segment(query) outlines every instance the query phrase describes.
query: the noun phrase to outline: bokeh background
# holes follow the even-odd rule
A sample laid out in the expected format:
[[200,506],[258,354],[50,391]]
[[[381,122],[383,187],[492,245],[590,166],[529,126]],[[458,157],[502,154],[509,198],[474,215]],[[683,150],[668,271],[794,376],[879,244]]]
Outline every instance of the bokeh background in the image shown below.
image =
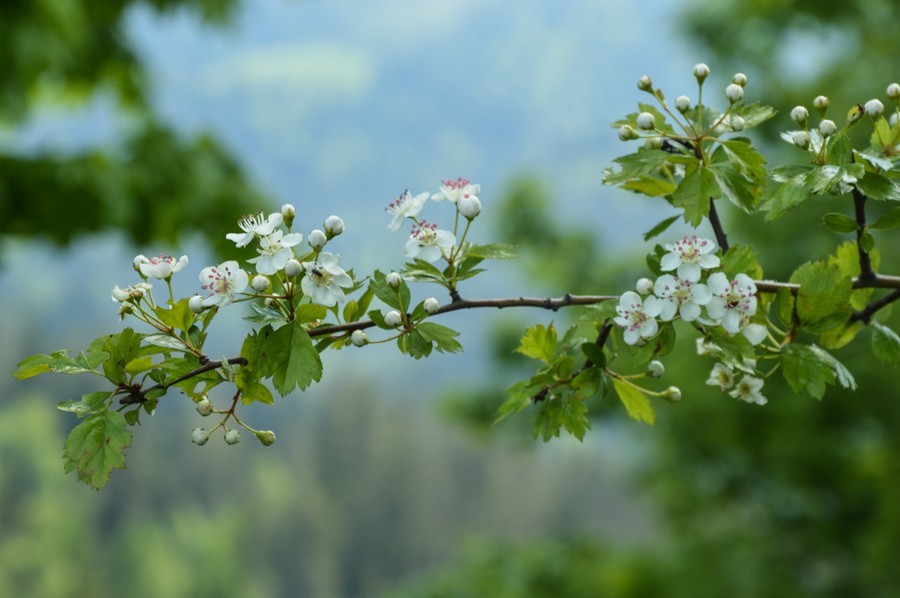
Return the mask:
[[[236,254],[223,237],[239,214],[293,202],[303,233],[338,213],[348,225],[334,247],[358,273],[401,266],[404,234],[387,232],[384,206],[406,188],[436,191],[440,178],[464,176],[482,184],[483,209],[474,238],[519,244],[520,257],[463,289],[469,297],[619,292],[643,272],[640,233],[671,213],[663,204],[602,187],[602,170],[623,149],[608,123],[636,107],[636,78],[647,73],[671,96],[695,93],[690,68],[702,60],[713,68],[709,89],[722,88],[736,69],[749,74],[748,97],[774,105],[782,114],[754,136],[774,162],[790,158],[774,141],[790,107],[827,92],[837,110],[882,94],[898,74],[900,8],[893,0],[644,3],[457,0],[452,2],[268,0],[16,0],[0,5],[0,371],[10,372],[25,355],[84,344],[119,324],[108,290],[134,282],[130,262],[135,253],[189,255],[192,263],[174,280],[181,295],[193,294],[200,268]],[[189,431],[201,421],[188,401],[173,394],[136,432],[127,470],[115,472],[107,490],[97,493],[62,473],[61,446],[74,420],[53,405],[92,390],[91,381],[65,376],[17,383],[0,376],[0,596],[895,596],[900,545],[900,417],[895,371],[875,365],[866,338],[837,355],[858,375],[855,394],[830,390],[822,403],[794,396],[778,383],[767,384],[765,409],[738,403],[702,384],[712,364],[693,358],[690,334],[660,383],[681,385],[685,398],[678,406],[660,405],[654,429],[629,421],[612,397],[595,402],[593,430],[584,441],[531,442],[528,413],[498,427],[488,425],[505,387],[528,371],[511,353],[525,324],[552,318],[544,313],[472,313],[446,318],[461,334],[466,353],[417,362],[376,346],[326,355],[324,383],[247,414],[252,424],[278,433],[276,445],[191,445]],[[784,279],[800,262],[825,256],[836,240],[817,223],[821,204],[765,228],[737,213],[725,213],[732,239],[757,244],[767,276]],[[243,334],[240,308],[207,345],[211,354],[234,354]],[[898,273],[895,240],[879,237],[884,271]]]

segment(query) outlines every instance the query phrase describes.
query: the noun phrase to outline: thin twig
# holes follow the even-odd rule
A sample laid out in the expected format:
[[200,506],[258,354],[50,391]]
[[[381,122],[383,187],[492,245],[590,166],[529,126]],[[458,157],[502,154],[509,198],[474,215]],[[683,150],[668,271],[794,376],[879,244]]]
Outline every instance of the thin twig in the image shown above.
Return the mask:
[[849,321],[851,323],[859,321],[869,324],[872,316],[879,310],[900,299],[900,289],[896,289],[891,292],[870,303],[862,310],[855,312],[850,316]]
[[718,244],[724,253],[728,251],[729,246],[726,234],[720,220],[716,209],[714,200],[710,198],[709,220],[714,232]]
[[865,234],[866,223],[865,204],[867,198],[855,186],[852,191],[856,221],[858,226],[857,231],[857,245],[859,257],[860,271],[860,279],[867,280],[873,279],[876,275],[873,271],[869,253],[862,248],[862,240]]

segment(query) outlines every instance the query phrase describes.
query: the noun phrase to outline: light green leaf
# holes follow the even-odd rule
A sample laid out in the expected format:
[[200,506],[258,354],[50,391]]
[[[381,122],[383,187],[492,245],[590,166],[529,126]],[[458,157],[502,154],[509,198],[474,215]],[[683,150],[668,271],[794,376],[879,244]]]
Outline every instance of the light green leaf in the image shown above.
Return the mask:
[[713,173],[709,168],[702,166],[685,176],[671,196],[673,205],[684,209],[684,218],[686,222],[695,227],[699,226],[703,220],[709,213],[711,199],[719,197],[721,193]]
[[722,269],[729,278],[734,278],[738,273],[743,273],[754,279],[761,279],[763,274],[761,267],[759,266],[757,257],[751,246],[745,245],[732,245],[725,254],[722,259]]
[[97,489],[103,488],[108,482],[112,469],[125,469],[124,450],[130,446],[133,435],[126,428],[126,421],[120,412],[104,409],[89,416],[71,431],[65,443],[64,453],[65,469],[67,473],[76,470],[79,479]]
[[153,367],[153,360],[152,356],[142,356],[132,360],[126,365],[125,370],[129,375],[133,376],[141,372],[149,370]]
[[625,406],[629,416],[636,420],[644,422],[652,426],[655,422],[655,412],[652,407],[647,396],[635,387],[617,378],[612,378],[613,384],[620,399]]
[[796,311],[801,327],[813,332],[823,332],[839,326],[850,314],[850,298],[852,290],[852,282],[850,277],[843,275],[836,265],[827,265],[821,262],[809,262],[799,267],[791,277],[790,282],[801,285],[796,297]]
[[190,308],[188,299],[184,298],[175,303],[170,309],[165,306],[157,306],[155,313],[164,324],[176,329],[185,331],[189,330],[195,319],[196,315]]
[[528,328],[522,338],[519,346],[515,351],[530,358],[549,363],[553,360],[556,351],[557,335],[555,328],[552,323],[547,328],[541,324]]
[[322,362],[309,335],[304,329],[301,322],[296,320],[272,332],[267,338],[259,358],[261,362],[259,371],[271,376],[276,390],[284,397],[297,387],[302,390],[306,388],[314,381],[320,381],[322,374]]
[[179,351],[185,352],[186,348],[184,343],[175,337],[165,334],[154,334],[145,337],[143,341],[148,344],[167,349]]
[[881,363],[892,365],[897,365],[900,361],[900,337],[891,329],[879,323],[871,323],[873,331],[872,340],[872,349],[875,356]]
[[508,244],[491,244],[477,245],[473,244],[466,247],[464,253],[467,256],[478,257],[484,259],[495,259],[495,260],[516,258],[514,251],[515,246]]

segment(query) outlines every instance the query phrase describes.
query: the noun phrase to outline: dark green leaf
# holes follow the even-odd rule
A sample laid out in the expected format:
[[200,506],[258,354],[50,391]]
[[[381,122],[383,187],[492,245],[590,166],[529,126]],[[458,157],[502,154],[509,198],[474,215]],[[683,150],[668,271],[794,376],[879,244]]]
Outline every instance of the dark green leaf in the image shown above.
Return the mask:
[[710,200],[722,195],[713,173],[709,168],[702,166],[686,176],[679,184],[676,190],[672,193],[671,198],[673,205],[684,209],[684,218],[686,222],[695,227],[699,226],[704,218],[709,214]]
[[865,176],[857,181],[857,187],[867,198],[875,200],[887,200],[896,201],[900,200],[900,187],[895,183],[883,175],[871,171],[867,171]]
[[900,226],[900,207],[895,207],[890,211],[883,215],[874,223],[869,226],[869,228],[876,229],[890,229]]
[[827,265],[821,262],[810,262],[799,267],[791,277],[790,282],[800,285],[796,300],[796,311],[801,327],[813,332],[823,332],[839,326],[850,314],[850,297],[852,290],[851,278],[843,275],[836,265]]
[[271,333],[265,341],[264,347],[260,355],[260,371],[272,376],[273,383],[277,391],[284,397],[297,387],[303,390],[314,381],[320,381],[322,373],[322,363],[310,337],[300,322],[296,320]]
[[71,431],[66,441],[64,451],[65,469],[67,473],[77,469],[78,479],[97,489],[103,488],[108,482],[112,469],[125,469],[124,450],[130,446],[132,435],[126,428],[126,421],[121,413],[105,409],[89,416]]
[[743,273],[754,279],[761,279],[763,274],[762,270],[758,263],[757,257],[751,246],[746,245],[734,245],[723,255],[721,268],[731,280],[739,273]]
[[797,175],[780,185],[770,187],[761,200],[762,210],[766,212],[765,221],[771,221],[778,218],[792,208],[809,198],[812,194],[807,184],[808,171]]
[[823,224],[830,230],[837,233],[850,233],[855,232],[859,228],[857,222],[852,218],[844,214],[838,213],[827,213],[822,218]]
[[653,238],[659,235],[669,228],[681,215],[675,215],[663,220],[646,232],[644,233],[643,237],[644,241],[648,241]]

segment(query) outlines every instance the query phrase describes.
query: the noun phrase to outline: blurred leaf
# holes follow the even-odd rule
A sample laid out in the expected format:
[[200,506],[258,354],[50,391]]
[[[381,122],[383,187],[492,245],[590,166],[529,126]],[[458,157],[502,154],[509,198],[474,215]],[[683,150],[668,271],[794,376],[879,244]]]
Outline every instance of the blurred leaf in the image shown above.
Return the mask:
[[103,488],[108,482],[112,469],[125,469],[124,450],[130,446],[132,435],[126,428],[126,421],[121,413],[106,408],[89,416],[71,431],[66,441],[64,451],[65,469],[67,473],[77,469],[78,479],[97,489]]

